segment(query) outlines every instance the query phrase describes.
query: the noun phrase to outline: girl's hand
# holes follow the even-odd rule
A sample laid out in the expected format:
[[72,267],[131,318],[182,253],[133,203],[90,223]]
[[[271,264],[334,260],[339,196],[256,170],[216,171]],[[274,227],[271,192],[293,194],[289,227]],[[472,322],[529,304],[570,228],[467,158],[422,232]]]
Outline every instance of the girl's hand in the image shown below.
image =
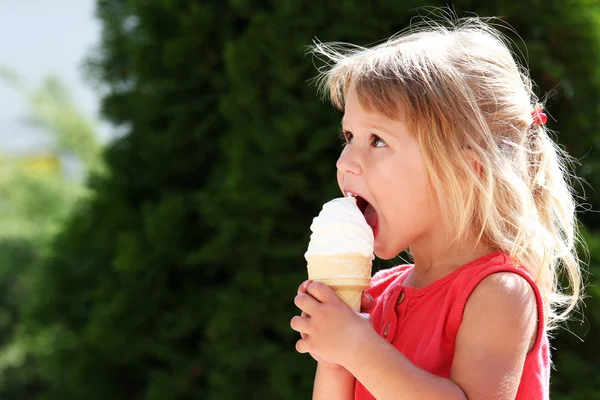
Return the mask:
[[[340,366],[337,364],[331,363],[324,360],[310,353],[310,354],[314,359],[325,367],[330,368],[335,368]],[[307,287],[313,282],[309,280],[304,282],[300,285],[298,289],[297,294],[307,294]],[[309,318],[311,316],[302,311],[301,316],[303,318]],[[300,332],[301,338],[304,339],[308,337],[307,333]]]
[[[295,303],[302,311],[301,316],[295,316],[291,322],[292,328],[300,333],[302,339],[297,342],[296,349],[301,353],[310,353],[312,357],[325,367],[339,368],[340,357],[348,352],[356,335],[360,335],[361,329],[372,329],[369,315],[356,313],[337,296],[333,290],[326,285],[318,282],[309,281],[302,282],[298,289],[298,294],[295,299]],[[363,293],[361,300],[361,312],[366,313],[373,307],[374,301],[370,295]]]

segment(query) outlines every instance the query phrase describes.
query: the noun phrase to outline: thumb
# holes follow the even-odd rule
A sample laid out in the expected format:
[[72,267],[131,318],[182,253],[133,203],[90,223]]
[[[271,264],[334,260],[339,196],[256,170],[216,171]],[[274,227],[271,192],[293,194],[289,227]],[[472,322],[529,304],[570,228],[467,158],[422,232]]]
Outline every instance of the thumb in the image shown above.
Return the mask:
[[361,299],[361,310],[362,312],[366,312],[371,309],[374,305],[374,300],[371,295],[368,294],[363,292]]

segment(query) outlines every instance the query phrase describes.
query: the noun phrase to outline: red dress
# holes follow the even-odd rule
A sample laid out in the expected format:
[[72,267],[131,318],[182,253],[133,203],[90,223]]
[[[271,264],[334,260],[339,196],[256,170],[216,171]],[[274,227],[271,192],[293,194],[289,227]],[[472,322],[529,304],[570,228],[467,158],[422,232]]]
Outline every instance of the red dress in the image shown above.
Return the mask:
[[[496,272],[512,272],[518,274],[528,281],[534,290],[537,302],[538,318],[537,338],[533,347],[526,357],[516,400],[542,400],[549,399],[549,381],[550,367],[549,344],[544,323],[544,308],[539,289],[526,269],[514,266],[504,252],[496,251],[464,265],[441,279],[423,288],[402,287],[402,283],[414,266],[404,265],[380,271],[374,276],[366,292],[374,298],[375,304],[371,312],[374,327],[378,334],[389,342],[417,366],[433,374],[446,378],[450,377],[457,333],[461,323],[466,302],[477,285],[486,277]],[[357,379],[355,389],[355,400],[375,399]]]

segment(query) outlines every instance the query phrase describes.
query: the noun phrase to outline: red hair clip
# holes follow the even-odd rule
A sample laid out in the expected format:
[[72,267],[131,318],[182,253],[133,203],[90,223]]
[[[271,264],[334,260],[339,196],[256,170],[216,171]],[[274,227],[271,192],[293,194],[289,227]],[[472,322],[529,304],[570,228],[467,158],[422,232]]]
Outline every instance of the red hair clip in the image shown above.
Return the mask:
[[535,108],[532,112],[533,124],[540,125],[545,125],[547,121],[547,115],[542,111],[542,107],[538,105]]

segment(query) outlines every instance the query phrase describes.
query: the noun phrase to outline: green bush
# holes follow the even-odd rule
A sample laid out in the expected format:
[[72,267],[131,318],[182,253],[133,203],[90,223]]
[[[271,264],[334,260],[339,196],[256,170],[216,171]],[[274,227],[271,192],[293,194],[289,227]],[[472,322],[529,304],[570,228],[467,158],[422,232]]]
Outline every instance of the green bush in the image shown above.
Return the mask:
[[14,88],[26,101],[28,108],[27,123],[42,128],[55,143],[55,155],[48,154],[49,163],[39,166],[25,158],[10,154],[0,154],[0,361],[0,399],[31,399],[42,390],[37,370],[37,364],[27,337],[23,336],[20,324],[22,319],[21,305],[30,298],[30,274],[35,274],[44,262],[44,257],[55,233],[69,215],[75,202],[83,197],[86,191],[83,182],[68,178],[61,172],[58,154],[68,154],[80,161],[82,169],[102,170],[99,154],[100,146],[98,142],[94,124],[85,117],[71,99],[68,88],[55,76],[47,76],[39,86],[31,87],[16,72],[0,65],[0,79]]
[[[93,199],[81,205],[56,242],[51,257],[39,272],[35,294],[26,306],[28,332],[37,339],[40,368],[50,387],[43,399],[299,399],[310,396],[315,362],[293,350],[297,335],[289,327],[289,319],[298,312],[292,303],[297,286],[305,277],[304,253],[308,239],[310,222],[325,200],[337,195],[334,164],[341,148],[337,135],[340,116],[317,98],[315,89],[306,82],[317,73],[312,60],[303,54],[313,39],[370,44],[406,27],[423,1],[337,2],[148,0],[144,2],[99,1],[98,14],[104,25],[102,50],[91,63],[93,73],[109,88],[104,100],[104,115],[128,132],[106,152],[109,176],[92,180]],[[594,184],[598,179],[597,161],[600,46],[597,7],[584,0],[570,2],[566,8],[561,1],[531,2],[498,2],[483,6],[479,2],[455,1],[457,14],[467,10],[484,15],[501,15],[520,32],[528,48],[529,62],[541,91],[558,90],[548,103],[552,128],[561,132],[560,139],[577,158],[589,153],[579,171]],[[600,384],[597,374],[579,379],[595,370],[589,361],[600,353],[592,339],[580,344],[562,332],[556,345],[553,399],[589,399]],[[583,216],[591,229],[600,227],[592,214]],[[590,330],[600,325],[597,315],[588,315]],[[598,310],[598,299],[588,299],[589,309]],[[442,1],[429,1],[429,5],[444,5]],[[598,246],[592,248],[597,262]]]

